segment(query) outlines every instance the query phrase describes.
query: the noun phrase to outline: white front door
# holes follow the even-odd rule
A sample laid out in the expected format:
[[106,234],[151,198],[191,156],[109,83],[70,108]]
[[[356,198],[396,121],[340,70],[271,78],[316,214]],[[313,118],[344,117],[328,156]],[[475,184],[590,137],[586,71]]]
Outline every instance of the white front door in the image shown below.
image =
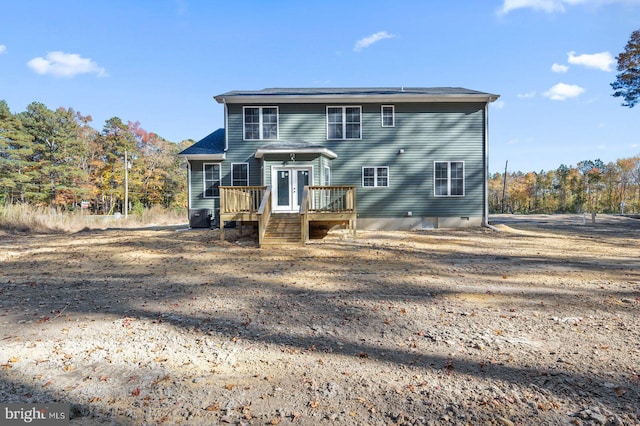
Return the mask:
[[272,207],[274,212],[298,212],[302,198],[304,187],[311,182],[311,168],[285,167],[273,168],[272,177]]

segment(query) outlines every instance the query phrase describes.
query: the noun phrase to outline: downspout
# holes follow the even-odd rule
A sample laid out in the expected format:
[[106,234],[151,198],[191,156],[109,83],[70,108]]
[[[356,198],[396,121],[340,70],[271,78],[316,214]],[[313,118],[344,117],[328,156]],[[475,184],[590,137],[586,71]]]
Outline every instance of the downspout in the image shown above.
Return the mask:
[[226,102],[226,98],[223,98],[224,110],[224,119],[225,139],[225,150],[223,151],[227,152],[228,150],[228,130],[227,132],[228,126],[228,107]]
[[488,189],[489,165],[488,144],[488,122],[489,102],[491,101],[491,97],[485,104],[485,109],[484,114],[485,118],[484,145],[484,153],[485,151],[484,160],[485,165],[484,176],[484,202],[483,211],[482,226],[490,229],[499,233],[499,229],[494,226],[489,224],[489,205],[488,198],[489,194]]
[[191,174],[192,172],[191,161],[187,159],[188,177],[188,211],[190,211],[192,207],[191,188]]

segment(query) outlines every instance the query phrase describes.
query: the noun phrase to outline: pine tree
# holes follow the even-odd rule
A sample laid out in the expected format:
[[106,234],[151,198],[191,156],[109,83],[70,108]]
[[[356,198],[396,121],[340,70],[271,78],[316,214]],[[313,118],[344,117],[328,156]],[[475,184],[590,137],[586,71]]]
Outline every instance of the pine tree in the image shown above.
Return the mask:
[[640,99],[640,30],[637,30],[632,33],[624,51],[617,56],[617,69],[620,73],[616,77],[616,81],[610,84],[615,91],[613,97],[621,97],[624,99],[623,106],[634,107]]
[[30,185],[33,178],[33,163],[28,160],[33,152],[33,138],[26,132],[18,118],[10,112],[8,105],[4,100],[0,100],[0,199],[6,202],[26,201],[25,194],[30,192]]
[[27,110],[18,115],[26,131],[30,134],[34,141],[33,150],[30,160],[37,165],[33,166],[34,177],[33,181],[37,186],[36,190],[30,195],[33,200],[40,203],[47,203],[53,207],[66,206],[79,199],[83,194],[82,184],[86,177],[78,165],[84,153],[85,146],[78,136],[80,128],[76,115],[72,109],[59,108],[55,112],[49,109],[43,104],[36,101],[27,106]]

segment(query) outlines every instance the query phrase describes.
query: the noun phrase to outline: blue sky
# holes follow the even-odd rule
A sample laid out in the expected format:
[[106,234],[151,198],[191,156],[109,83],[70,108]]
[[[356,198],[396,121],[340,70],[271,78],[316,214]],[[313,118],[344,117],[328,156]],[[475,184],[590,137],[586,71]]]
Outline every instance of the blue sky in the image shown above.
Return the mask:
[[615,80],[615,57],[623,50],[632,32],[640,28],[640,0],[574,0],[350,1],[146,0],[74,1],[27,0],[1,2],[0,9],[0,99],[5,99],[13,112],[23,111],[34,100],[53,108],[69,107],[93,117],[93,126],[100,131],[107,119],[116,116],[125,121],[139,121],[142,127],[174,142],[189,138],[198,140],[223,125],[223,109],[212,96],[231,90],[260,89],[268,87],[416,87],[456,86],[502,95],[490,108],[490,172],[501,172],[508,159],[509,170],[532,171],[549,170],[597,157],[606,162],[640,154],[639,109],[622,107],[609,86]]

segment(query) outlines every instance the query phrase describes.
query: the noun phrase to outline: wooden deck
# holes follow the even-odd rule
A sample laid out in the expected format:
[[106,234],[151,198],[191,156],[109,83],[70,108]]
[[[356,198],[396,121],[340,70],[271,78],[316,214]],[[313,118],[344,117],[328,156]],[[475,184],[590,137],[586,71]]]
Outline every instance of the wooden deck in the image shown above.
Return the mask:
[[241,227],[244,223],[257,224],[259,244],[261,247],[269,245],[280,245],[303,244],[308,241],[310,225],[319,224],[331,226],[338,224],[345,224],[352,231],[354,238],[356,233],[356,192],[354,186],[305,186],[299,213],[279,214],[272,214],[271,201],[271,188],[267,186],[245,186],[243,187],[220,187],[220,214],[221,238],[224,242],[224,228],[225,222],[233,221],[240,222]]

